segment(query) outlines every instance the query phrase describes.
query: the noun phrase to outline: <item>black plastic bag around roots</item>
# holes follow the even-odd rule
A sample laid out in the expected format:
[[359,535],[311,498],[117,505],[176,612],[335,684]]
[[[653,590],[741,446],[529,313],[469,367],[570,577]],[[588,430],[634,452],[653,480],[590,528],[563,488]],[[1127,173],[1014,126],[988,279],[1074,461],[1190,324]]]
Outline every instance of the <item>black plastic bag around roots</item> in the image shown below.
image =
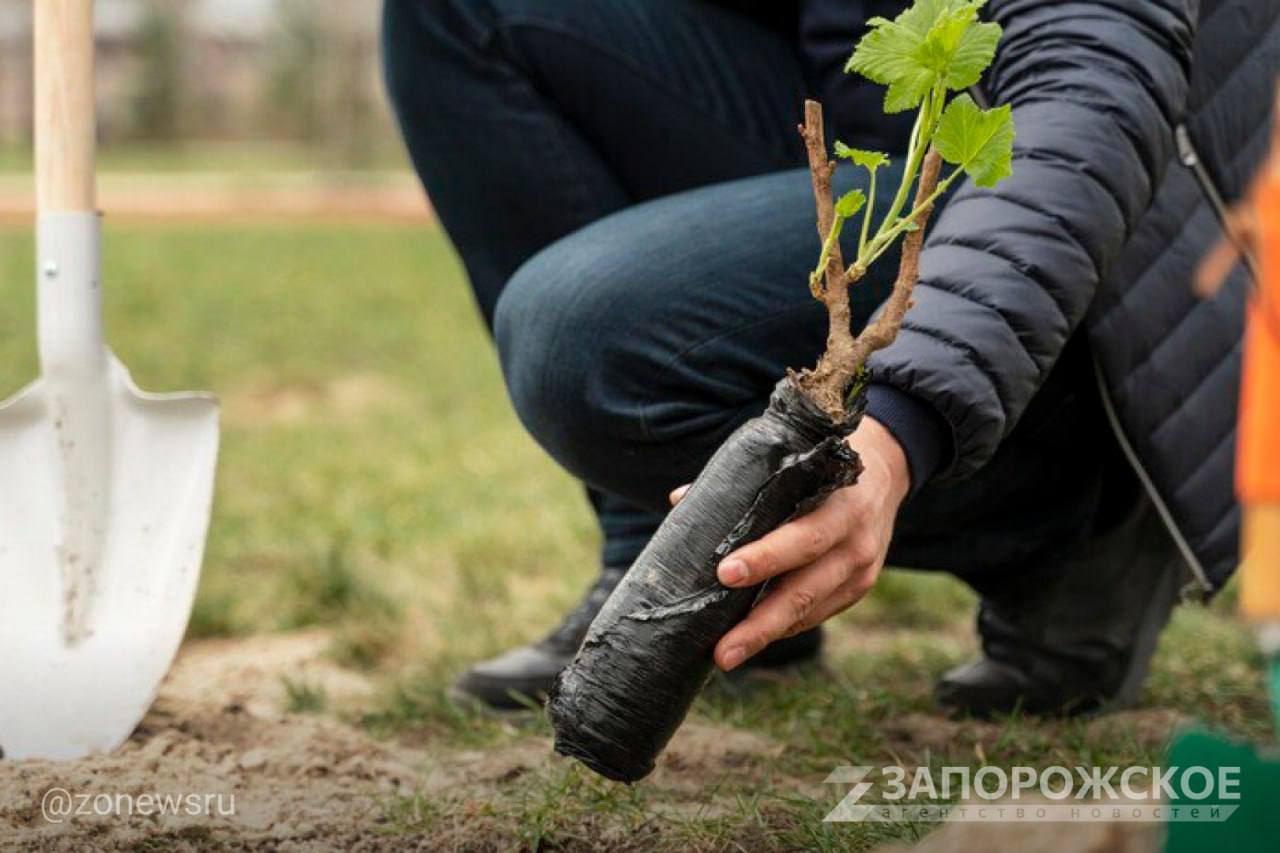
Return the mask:
[[576,758],[609,779],[633,783],[652,771],[657,756],[680,725],[711,672],[715,644],[750,611],[761,588],[731,589],[718,583],[716,566],[727,553],[772,531],[793,516],[804,514],[835,489],[852,484],[863,469],[858,456],[843,440],[859,423],[866,403],[863,393],[855,395],[844,423],[836,424],[787,378],[778,383],[765,413],[738,428],[712,457],[681,502],[674,508],[594,620],[574,661],[559,676],[547,704],[558,752]]

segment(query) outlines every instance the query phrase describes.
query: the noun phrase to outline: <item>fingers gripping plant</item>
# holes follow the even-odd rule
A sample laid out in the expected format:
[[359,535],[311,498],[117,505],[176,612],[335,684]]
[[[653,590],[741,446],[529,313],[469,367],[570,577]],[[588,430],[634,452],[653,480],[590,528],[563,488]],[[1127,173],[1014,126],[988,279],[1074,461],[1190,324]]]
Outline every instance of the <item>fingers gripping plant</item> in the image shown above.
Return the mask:
[[[962,174],[979,186],[991,187],[1010,172],[1013,128],[1008,107],[982,111],[967,94],[954,94],[976,83],[994,55],[1001,28],[976,18],[986,0],[918,0],[894,20],[874,18],[845,68],[886,86],[885,112],[917,110],[900,185],[877,223],[874,203],[877,174],[889,161],[886,154],[835,144],[835,155],[869,171],[868,194],[856,189],[834,200],[831,185],[837,162],[828,157],[820,104],[806,101],[802,127],[816,203],[821,249],[808,285],[830,314],[827,347],[817,366],[780,380],[763,415],[742,425],[714,454],[681,502],[674,508],[595,619],[574,662],[560,675],[548,704],[558,751],[577,758],[607,777],[630,782],[646,776],[709,675],[715,643],[750,610],[761,588],[729,589],[718,582],[715,569],[722,557],[814,507],[835,489],[854,483],[862,464],[845,440],[860,421],[865,405],[864,364],[871,353],[893,342],[910,305],[926,225],[933,205]],[[855,337],[851,325],[848,290],[904,234],[899,272],[881,313]],[[839,237],[851,222],[858,228],[857,252],[850,264],[844,261]]]

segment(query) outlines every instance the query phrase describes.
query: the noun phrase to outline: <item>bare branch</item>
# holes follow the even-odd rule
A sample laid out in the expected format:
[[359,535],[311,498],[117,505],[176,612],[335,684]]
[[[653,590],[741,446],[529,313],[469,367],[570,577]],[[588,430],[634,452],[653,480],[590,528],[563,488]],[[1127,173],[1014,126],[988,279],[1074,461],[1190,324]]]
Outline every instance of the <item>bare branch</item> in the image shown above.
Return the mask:
[[[822,105],[816,101],[806,100],[804,106],[806,122],[798,127],[806,148],[817,212],[817,227],[820,245],[826,240],[834,221],[834,204],[831,182],[836,166],[835,162],[829,159],[826,147]],[[826,274],[828,286],[843,276],[843,259],[838,243],[831,248]]]
[[[844,420],[844,392],[852,378],[855,367],[848,359],[854,345],[851,323],[848,291],[849,285],[839,244],[836,240],[830,251],[822,285],[813,295],[826,306],[829,322],[827,343],[824,355],[813,369],[802,372],[797,379],[803,389],[837,422]],[[828,157],[824,132],[822,107],[817,101],[807,100],[805,104],[805,123],[798,127],[806,147],[817,213],[817,226],[820,244],[825,241],[831,230],[835,217],[831,181],[837,164]]]
[[[919,276],[919,263],[926,227],[932,211],[932,205],[921,209],[915,219],[916,228],[904,238],[899,269],[892,291],[879,315],[863,330],[854,343],[851,358],[855,367],[861,367],[872,353],[889,345],[895,340],[906,312],[912,304],[912,293]],[[932,147],[924,159],[915,198],[915,206],[921,206],[936,190],[941,166],[941,155]]]

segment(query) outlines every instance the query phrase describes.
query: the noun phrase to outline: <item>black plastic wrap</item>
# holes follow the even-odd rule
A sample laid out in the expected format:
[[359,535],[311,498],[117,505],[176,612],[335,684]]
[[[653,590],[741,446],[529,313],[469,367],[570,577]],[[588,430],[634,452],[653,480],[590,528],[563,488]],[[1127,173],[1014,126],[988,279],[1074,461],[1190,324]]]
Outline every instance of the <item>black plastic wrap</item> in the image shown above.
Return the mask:
[[733,550],[768,533],[792,517],[808,511],[833,490],[853,483],[861,471],[861,461],[844,440],[859,422],[866,402],[861,393],[855,397],[845,422],[836,424],[787,378],[778,383],[765,413],[738,428],[712,457],[681,502],[671,512],[594,620],[574,661],[559,676],[547,704],[558,752],[576,758],[609,779],[630,782],[646,777],[710,675],[716,643],[749,612],[761,588],[731,589],[720,584],[715,573],[720,560]]

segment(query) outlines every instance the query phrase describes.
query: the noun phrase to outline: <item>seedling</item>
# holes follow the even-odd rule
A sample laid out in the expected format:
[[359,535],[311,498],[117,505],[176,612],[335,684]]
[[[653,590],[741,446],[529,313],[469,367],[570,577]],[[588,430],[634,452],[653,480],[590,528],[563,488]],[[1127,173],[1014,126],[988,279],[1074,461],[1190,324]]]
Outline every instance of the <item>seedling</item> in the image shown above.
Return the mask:
[[[847,393],[871,353],[893,343],[909,305],[918,274],[924,231],[934,204],[961,175],[968,175],[978,187],[991,187],[1010,174],[1014,128],[1009,106],[982,110],[968,94],[953,95],[975,85],[993,58],[1001,33],[1000,25],[976,20],[984,1],[920,0],[895,19],[873,18],[845,68],[886,86],[885,113],[917,110],[900,182],[888,208],[875,224],[876,173],[891,162],[887,153],[852,148],[836,140],[835,156],[869,172],[868,193],[852,189],[833,202],[831,184],[837,163],[827,155],[821,106],[812,100],[805,103],[805,123],[799,128],[807,149],[822,247],[809,281],[811,291],[828,309],[829,327],[826,350],[816,366],[798,375],[799,386],[835,420],[845,417]],[[882,312],[855,338],[850,325],[848,289],[905,234],[898,276]],[[861,217],[856,256],[846,266],[839,240],[847,222]],[[906,209],[911,187],[918,182],[911,208]],[[944,162],[953,168],[942,178]]]
[[[780,380],[764,414],[742,425],[717,451],[600,611],[573,663],[560,675],[548,705],[558,751],[577,758],[606,777],[631,782],[646,776],[710,674],[714,645],[749,612],[761,588],[727,589],[715,577],[719,559],[812,508],[834,490],[854,483],[862,463],[844,439],[857,427],[865,407],[864,365],[870,354],[895,340],[917,279],[924,232],[934,203],[964,174],[981,187],[993,186],[1010,172],[1014,125],[1008,107],[982,110],[963,90],[976,83],[994,56],[1001,28],[976,18],[986,0],[919,0],[895,19],[874,18],[845,68],[886,86],[885,112],[917,111],[900,182],[887,210],[877,219],[873,201],[878,172],[890,162],[886,153],[854,149],[837,141],[834,161],[827,152],[820,104],[805,102],[803,134],[816,204],[821,252],[807,284],[829,313],[828,346],[816,366]],[[898,275],[882,312],[855,337],[850,324],[849,289],[903,236]],[[834,200],[830,184],[840,158],[868,171],[868,194],[856,189]],[[839,239],[850,222],[859,230],[853,263],[846,264]]]

